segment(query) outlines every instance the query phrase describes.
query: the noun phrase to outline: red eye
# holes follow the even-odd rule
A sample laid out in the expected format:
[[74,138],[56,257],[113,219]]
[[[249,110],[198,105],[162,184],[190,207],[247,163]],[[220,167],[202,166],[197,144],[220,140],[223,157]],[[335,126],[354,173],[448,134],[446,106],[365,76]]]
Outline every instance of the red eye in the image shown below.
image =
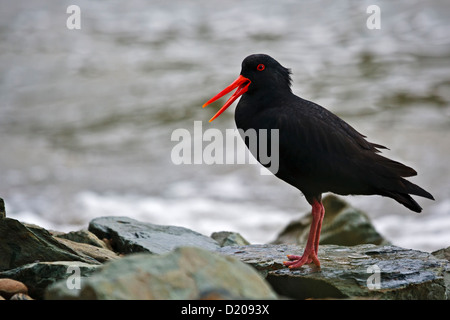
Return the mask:
[[257,70],[259,71],[263,71],[265,69],[265,65],[264,64],[260,64],[257,66]]

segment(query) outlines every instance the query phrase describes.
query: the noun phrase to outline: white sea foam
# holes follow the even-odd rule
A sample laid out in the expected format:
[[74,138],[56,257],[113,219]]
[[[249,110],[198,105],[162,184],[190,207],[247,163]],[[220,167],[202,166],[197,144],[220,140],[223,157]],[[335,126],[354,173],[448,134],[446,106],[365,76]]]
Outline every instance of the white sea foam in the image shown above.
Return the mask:
[[190,197],[182,200],[178,199],[166,199],[154,197],[147,197],[132,195],[102,195],[91,192],[83,192],[78,195],[77,199],[84,215],[87,220],[100,216],[127,216],[142,221],[164,225],[176,225],[186,227],[207,235],[217,231],[234,231],[239,232],[252,243],[266,243],[274,239],[278,231],[282,229],[293,216],[288,213],[282,212],[276,208],[260,207],[256,205],[243,202],[232,202],[210,199],[203,197]]
[[[81,192],[76,195],[73,204],[79,210],[76,219],[67,219],[65,223],[53,219],[56,215],[40,216],[29,210],[25,210],[7,215],[22,221],[39,225],[46,228],[62,231],[70,231],[86,228],[90,220],[102,216],[125,216],[146,222],[164,225],[174,225],[186,227],[206,235],[219,231],[232,231],[239,232],[252,243],[267,243],[275,239],[276,235],[292,220],[298,218],[301,214],[295,211],[284,210],[264,204],[252,203],[247,201],[243,198],[227,199],[219,199],[209,196],[193,196],[191,188],[188,184],[181,184],[171,190],[177,190],[177,197],[169,198],[131,194],[101,194],[90,191]],[[450,242],[450,199],[434,206],[432,215],[396,214],[380,216],[372,219],[376,229],[385,237],[395,245],[403,247],[427,251],[432,251],[448,246]],[[233,195],[232,189],[239,195],[239,189],[233,189],[232,179],[222,185]],[[367,198],[358,198],[360,204]]]
[[388,215],[374,219],[373,222],[377,230],[396,245],[403,247],[412,248],[427,251],[432,251],[450,246],[450,200],[446,200],[434,206],[433,215]]

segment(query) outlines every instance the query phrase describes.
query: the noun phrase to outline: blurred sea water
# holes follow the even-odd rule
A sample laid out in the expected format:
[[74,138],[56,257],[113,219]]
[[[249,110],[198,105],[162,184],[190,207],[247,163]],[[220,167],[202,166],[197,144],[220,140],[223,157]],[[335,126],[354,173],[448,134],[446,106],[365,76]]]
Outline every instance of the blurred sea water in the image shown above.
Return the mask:
[[[368,212],[378,230],[396,245],[430,251],[450,245],[450,172],[448,161],[450,146],[450,7],[449,1],[291,1],[143,1],[76,1],[81,11],[81,30],[69,30],[66,26],[68,1],[0,1],[0,96],[1,172],[0,195],[6,201],[7,216],[50,228],[66,231],[82,228],[93,218],[104,215],[123,215],[153,223],[181,225],[205,234],[223,230],[238,231],[252,243],[270,242],[286,224],[310,209],[302,194],[276,177],[261,175],[259,166],[247,164],[207,165],[175,165],[170,158],[175,142],[171,140],[171,133],[180,127],[193,132],[194,121],[203,121],[203,130],[235,128],[232,106],[213,123],[207,122],[221,105],[222,100],[202,110],[201,105],[239,75],[241,61],[251,53],[267,53],[293,71],[293,91],[304,98],[315,101],[337,114],[374,142],[390,147],[382,154],[416,168],[419,174],[411,180],[431,192],[437,201],[416,198],[425,210],[419,215],[386,198],[355,196],[345,197],[350,203]],[[368,5],[378,5],[381,11],[381,29],[369,30],[366,25]]]

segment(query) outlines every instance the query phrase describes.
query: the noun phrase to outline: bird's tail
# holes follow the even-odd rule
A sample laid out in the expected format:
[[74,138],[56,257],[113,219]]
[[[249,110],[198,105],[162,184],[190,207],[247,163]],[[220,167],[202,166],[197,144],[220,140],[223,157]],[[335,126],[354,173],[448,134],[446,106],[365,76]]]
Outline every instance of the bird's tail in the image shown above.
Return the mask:
[[422,210],[421,206],[409,195],[415,195],[434,200],[434,197],[428,192],[417,185],[405,179],[404,177],[409,177],[417,175],[417,173],[414,169],[399,162],[389,159],[378,154],[376,154],[376,167],[373,171],[377,176],[372,180],[376,182],[377,189],[381,192],[379,194],[392,198],[411,210],[417,212],[421,212]]
[[413,183],[402,178],[401,177],[401,181],[405,188],[404,189],[405,192],[392,191],[388,190],[383,190],[385,195],[392,198],[402,204],[406,207],[413,211],[420,213],[422,209],[418,203],[409,195],[411,194],[416,195],[430,199],[434,201],[434,197],[430,193]]

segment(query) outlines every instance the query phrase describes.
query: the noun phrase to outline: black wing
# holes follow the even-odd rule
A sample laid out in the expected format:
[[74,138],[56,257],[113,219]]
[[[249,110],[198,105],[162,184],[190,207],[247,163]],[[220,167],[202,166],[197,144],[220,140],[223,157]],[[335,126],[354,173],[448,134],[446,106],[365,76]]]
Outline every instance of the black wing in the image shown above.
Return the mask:
[[414,169],[380,155],[380,149],[388,149],[384,146],[367,141],[365,136],[361,134],[340,118],[326,109],[310,101],[295,97],[298,101],[286,104],[284,108],[290,109],[279,113],[274,117],[276,121],[272,124],[272,128],[278,128],[280,133],[280,171],[277,176],[298,188],[308,197],[320,196],[321,193],[329,191],[340,194],[378,194],[391,197],[415,211],[421,211],[420,207],[408,194],[413,194],[433,199],[432,195],[416,185],[402,178],[417,175]]

